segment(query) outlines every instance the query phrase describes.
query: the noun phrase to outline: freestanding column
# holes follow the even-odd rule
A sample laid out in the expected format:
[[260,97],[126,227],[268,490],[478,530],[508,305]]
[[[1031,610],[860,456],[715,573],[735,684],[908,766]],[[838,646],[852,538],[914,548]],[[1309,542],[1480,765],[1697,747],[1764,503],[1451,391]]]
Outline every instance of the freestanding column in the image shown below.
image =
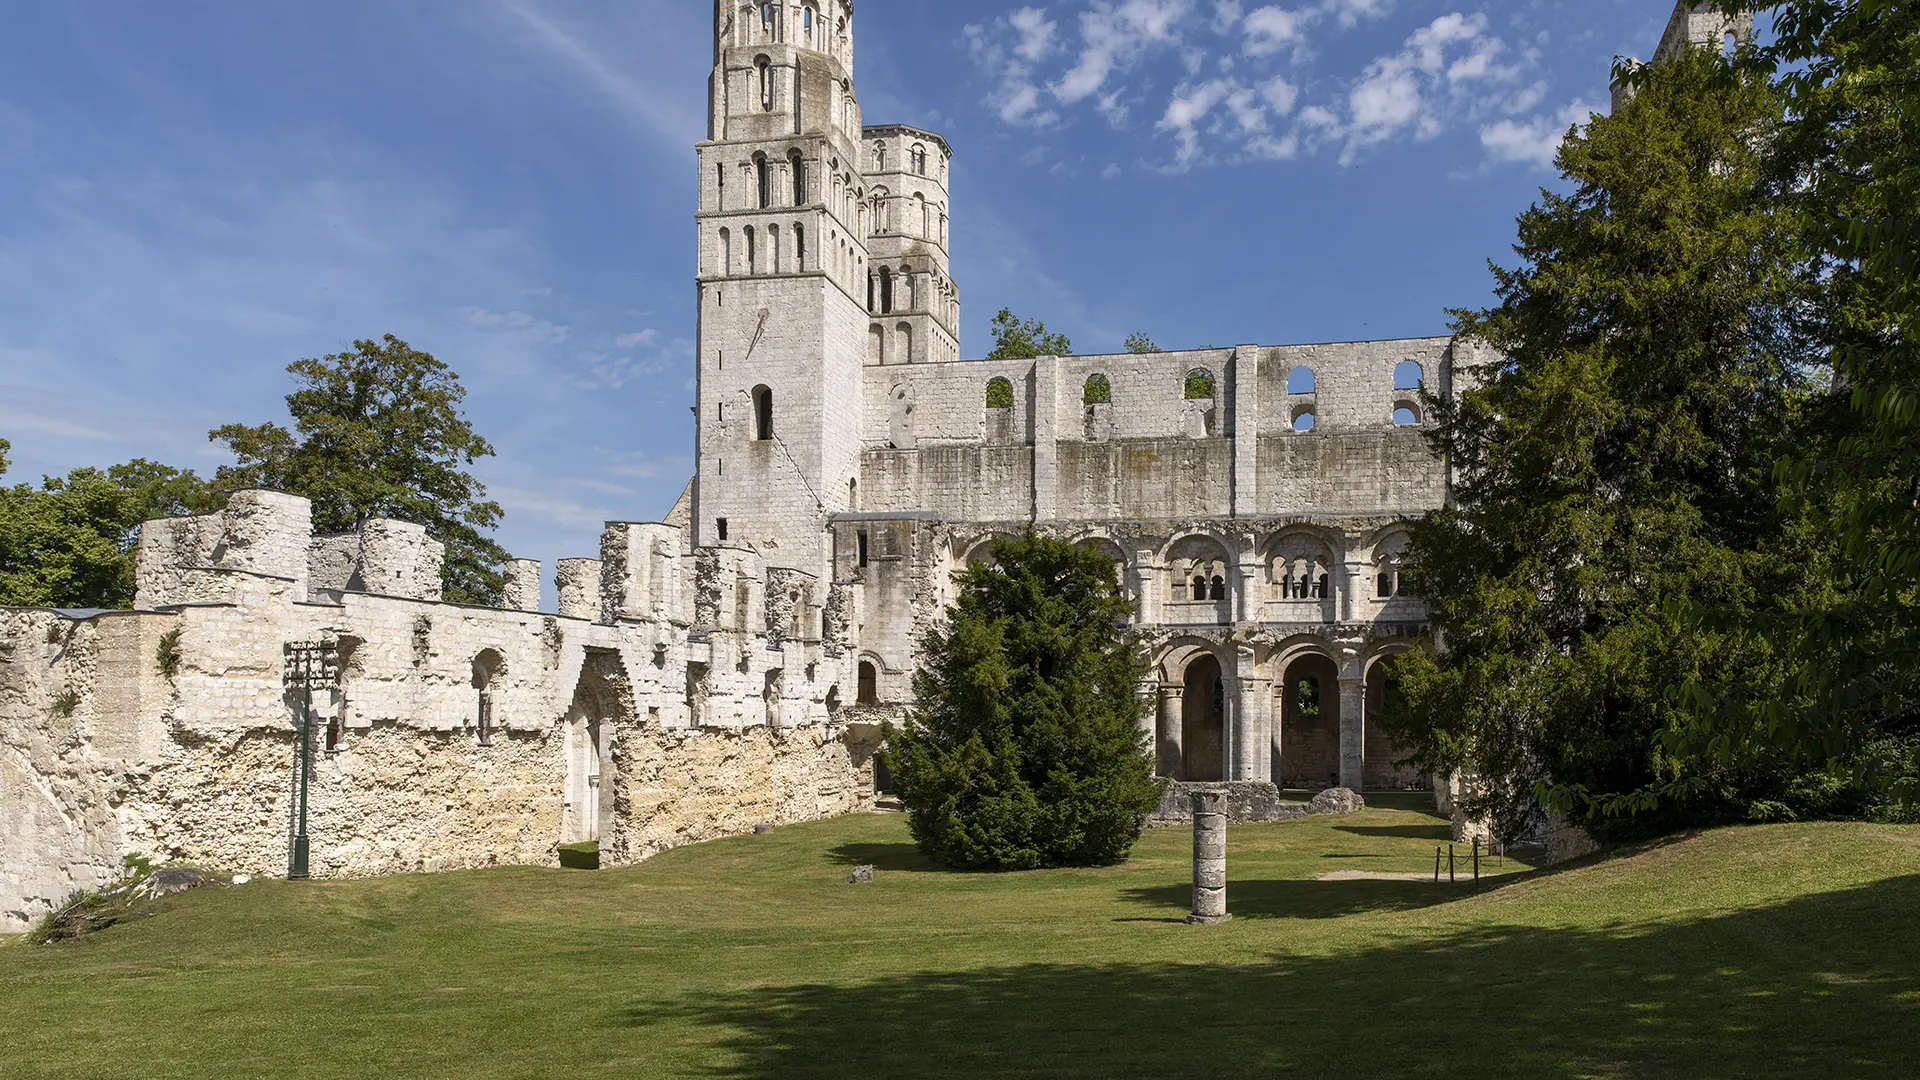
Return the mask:
[[1187,921],[1193,924],[1217,924],[1231,919],[1226,906],[1226,831],[1225,792],[1217,789],[1202,789],[1191,792],[1194,822],[1193,841],[1193,892],[1192,911]]

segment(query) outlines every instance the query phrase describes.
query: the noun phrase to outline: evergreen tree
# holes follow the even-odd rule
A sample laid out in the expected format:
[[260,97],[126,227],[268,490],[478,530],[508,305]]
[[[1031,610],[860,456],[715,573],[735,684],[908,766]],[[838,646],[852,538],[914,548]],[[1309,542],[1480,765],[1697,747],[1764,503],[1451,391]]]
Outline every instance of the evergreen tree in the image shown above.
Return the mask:
[[[1410,655],[1397,667],[1401,706],[1386,721],[1426,766],[1474,773],[1488,786],[1466,808],[1491,812],[1509,835],[1534,815],[1541,794],[1574,808],[1584,793],[1633,791],[1682,779],[1690,770],[1661,741],[1685,725],[1671,688],[1707,672],[1761,693],[1781,677],[1772,651],[1749,636],[1690,625],[1679,612],[1702,603],[1738,613],[1801,585],[1768,467],[1788,441],[1819,358],[1800,321],[1808,295],[1809,265],[1797,231],[1775,212],[1762,154],[1783,114],[1779,98],[1764,81],[1732,78],[1719,56],[1696,49],[1646,74],[1632,103],[1567,138],[1557,160],[1573,191],[1543,196],[1519,221],[1519,269],[1494,268],[1500,304],[1486,311],[1456,313],[1456,330],[1490,345],[1503,359],[1488,370],[1460,373],[1453,400],[1431,399],[1435,444],[1458,476],[1454,504],[1415,526],[1405,581],[1429,603],[1445,649],[1437,658]],[[1748,771],[1720,773],[1629,819],[1602,815],[1588,823],[1605,836],[1745,815],[1757,799],[1779,793],[1778,763],[1750,762]]]
[[1813,0],[1777,6],[1773,41],[1744,54],[1748,69],[1775,80],[1788,99],[1791,118],[1771,147],[1771,167],[1784,194],[1781,203],[1822,259],[1817,314],[1834,373],[1833,388],[1817,401],[1825,422],[1784,451],[1778,470],[1798,532],[1824,542],[1807,572],[1828,587],[1794,594],[1754,619],[1713,611],[1713,622],[1739,627],[1785,656],[1792,676],[1778,693],[1707,675],[1691,682],[1684,697],[1692,722],[1670,742],[1673,752],[1708,769],[1735,769],[1759,756],[1784,755],[1898,797],[1912,807],[1920,795],[1920,502],[1920,247],[1920,6],[1886,0]]
[[239,463],[220,470],[216,481],[221,488],[264,487],[310,498],[315,530],[345,532],[374,517],[384,517],[419,524],[446,547],[443,594],[451,603],[497,604],[504,581],[499,568],[508,556],[489,534],[502,518],[501,506],[485,499],[485,488],[466,468],[495,451],[467,422],[459,407],[466,393],[455,373],[443,363],[389,334],[380,342],[356,340],[353,351],[294,362],[288,369],[301,385],[286,398],[294,430],[270,423],[257,426],[227,425],[209,434],[232,449]]
[[886,758],[909,814],[910,830],[923,851],[946,865],[964,869],[1027,869],[1046,866],[1111,864],[1125,859],[1162,790],[1138,724],[1146,707],[1136,692],[1147,670],[1125,625],[1132,609],[1117,587],[1112,559],[1053,539],[1030,535],[994,544],[991,562],[967,569],[946,625],[925,635],[911,718],[904,728],[888,727]]
[[1003,308],[992,320],[992,333],[995,344],[985,359],[992,360],[1017,359],[1032,359],[1042,356],[1071,356],[1072,344],[1066,335],[1049,333],[1043,323],[1037,320],[1020,320],[1009,309]]

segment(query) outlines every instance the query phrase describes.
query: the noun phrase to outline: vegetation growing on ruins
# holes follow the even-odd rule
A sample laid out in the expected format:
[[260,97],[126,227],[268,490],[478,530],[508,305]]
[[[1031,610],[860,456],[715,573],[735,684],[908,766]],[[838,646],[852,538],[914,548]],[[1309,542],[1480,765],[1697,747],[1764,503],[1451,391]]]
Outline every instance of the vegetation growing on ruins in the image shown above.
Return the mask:
[[[195,890],[156,902],[156,914],[59,946],[0,948],[0,1038],[8,1080],[102,1076],[473,1077],[958,1077],[1365,1076],[1522,1078],[1899,1076],[1910,1069],[1920,936],[1904,932],[1920,899],[1913,829],[1855,825],[1783,825],[1712,832],[1582,868],[1450,886],[1417,880],[1325,880],[1328,870],[1429,875],[1448,826],[1430,815],[1370,809],[1358,815],[1231,830],[1229,902],[1237,918],[1221,928],[1186,927],[1190,833],[1149,831],[1124,867],[993,875],[940,872],[913,848],[901,815],[859,815],[668,852],[634,868],[596,872],[524,869]],[[875,865],[873,885],[848,885],[851,864]]]
[[914,679],[915,703],[905,728],[887,727],[887,761],[922,851],[945,865],[972,870],[1111,864],[1124,859],[1140,834],[1140,817],[1156,806],[1162,787],[1138,727],[1146,705],[1135,693],[1146,670],[1126,626],[1131,604],[1118,591],[1113,561],[1103,554],[1043,536],[997,540],[990,559],[971,566],[958,578],[958,594],[945,623],[926,634]]
[[1043,322],[1036,320],[1020,320],[1008,309],[1004,308],[993,317],[991,329],[994,345],[985,360],[1032,359],[1044,356],[1064,356],[1072,354],[1072,343],[1066,335],[1048,332]]
[[1125,349],[1132,354],[1157,354],[1164,352],[1151,337],[1143,332],[1138,332],[1129,335],[1125,340]]
[[467,392],[449,366],[388,333],[381,341],[356,340],[351,351],[296,361],[287,368],[300,385],[286,399],[293,430],[271,422],[252,427],[229,423],[209,435],[232,450],[238,463],[220,469],[216,483],[222,488],[264,487],[310,498],[316,532],[346,532],[376,516],[420,524],[445,547],[444,596],[453,603],[496,604],[504,583],[499,568],[508,555],[489,535],[503,515],[499,504],[485,499],[485,488],[469,469],[477,460],[494,455],[493,447],[475,432],[459,407]]

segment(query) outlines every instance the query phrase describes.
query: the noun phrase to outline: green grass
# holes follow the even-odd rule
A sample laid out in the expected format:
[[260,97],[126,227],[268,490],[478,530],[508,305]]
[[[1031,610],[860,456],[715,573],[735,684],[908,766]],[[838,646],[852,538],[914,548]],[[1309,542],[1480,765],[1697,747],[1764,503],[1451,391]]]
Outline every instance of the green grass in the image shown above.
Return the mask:
[[[1230,924],[1185,926],[1188,833],[1150,832],[1126,867],[981,876],[934,871],[911,849],[900,816],[860,816],[679,850],[632,869],[596,872],[520,869],[303,885],[268,882],[170,897],[155,915],[66,946],[0,948],[0,1076],[7,1077],[809,1077],[1905,1077],[1920,1073],[1920,828],[1846,825],[1775,826],[1713,832],[1562,872],[1519,871],[1475,885],[1385,880],[1321,881],[1328,871],[1428,872],[1445,823],[1410,811],[1374,809],[1355,816],[1231,830]],[[873,885],[847,885],[852,864],[878,867]]]

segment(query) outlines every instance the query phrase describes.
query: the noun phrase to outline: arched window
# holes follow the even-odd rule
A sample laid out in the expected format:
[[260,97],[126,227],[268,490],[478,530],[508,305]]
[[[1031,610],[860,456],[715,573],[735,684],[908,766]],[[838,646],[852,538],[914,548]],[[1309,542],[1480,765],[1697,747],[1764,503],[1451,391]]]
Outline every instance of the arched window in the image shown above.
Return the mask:
[[730,231],[724,227],[720,229],[719,236],[721,248],[721,271],[723,275],[731,275],[733,271],[732,240]]
[[923,145],[915,144],[910,151],[910,166],[915,175],[926,176],[926,151]]
[[771,111],[774,107],[775,90],[770,61],[766,56],[758,57],[755,63],[756,67],[761,105],[763,111]]
[[886,362],[885,349],[885,332],[883,327],[877,324],[871,324],[869,330],[868,363],[877,366],[882,365]]
[[743,229],[746,251],[746,272],[750,275],[757,274],[759,270],[758,254],[755,231],[752,226],[748,226]]
[[880,313],[891,313],[893,309],[893,281],[891,269],[883,266],[878,272]]
[[885,172],[887,164],[887,148],[885,142],[875,142],[874,152],[876,167],[876,172]]
[[897,325],[896,330],[900,344],[900,362],[907,363],[912,363],[914,359],[914,333],[912,328],[908,323],[902,322]]
[[788,158],[793,187],[793,206],[808,206],[808,179],[805,161],[798,150],[791,151]]
[[1395,426],[1418,426],[1421,422],[1420,410],[1417,403],[1409,400],[1403,400],[1395,403],[1395,407],[1392,419]]
[[1211,577],[1208,598],[1212,601],[1218,601],[1227,599],[1226,581],[1223,575],[1216,574]]
[[772,204],[772,178],[770,162],[764,154],[755,154],[753,160],[757,186],[758,206],[762,209],[770,208]]
[[1287,389],[1289,394],[1305,394],[1314,393],[1316,389],[1316,379],[1314,371],[1310,368],[1305,366],[1297,366],[1290,371],[1288,376]]
[[815,41],[815,33],[816,13],[812,6],[804,6],[802,12],[803,47],[810,49],[817,48]]
[[1317,417],[1313,409],[1308,406],[1294,410],[1291,426],[1294,432],[1303,434],[1311,432],[1315,429],[1317,422]]
[[767,226],[767,241],[770,257],[771,271],[776,274],[782,272],[782,255],[778,224]]
[[928,205],[923,195],[915,193],[913,197],[916,204],[916,216],[921,227],[920,236],[924,238],[931,238],[931,219]]
[[772,0],[768,0],[761,5],[763,28],[767,41],[779,41],[779,11],[780,5]]
[[763,384],[753,388],[751,395],[754,417],[754,441],[766,441],[773,439],[773,397],[771,389]]
[[1086,380],[1083,390],[1083,403],[1090,406],[1111,403],[1112,397],[1110,382],[1104,374],[1094,374]]
[[796,222],[793,228],[795,240],[796,260],[796,271],[804,273],[806,269],[806,243],[804,226]]
[[1201,400],[1214,398],[1216,394],[1216,382],[1212,372],[1203,368],[1194,368],[1186,374],[1184,386],[1184,397],[1189,400]]
[[1004,377],[993,377],[986,386],[986,407],[991,408],[1012,408],[1014,404],[1014,393],[1011,381]]
[[877,669],[872,662],[863,660],[859,665],[857,703],[861,705],[875,705],[879,704],[877,690]]
[[1395,367],[1394,386],[1395,390],[1419,390],[1424,384],[1424,371],[1419,363],[1410,360],[1402,362]]

